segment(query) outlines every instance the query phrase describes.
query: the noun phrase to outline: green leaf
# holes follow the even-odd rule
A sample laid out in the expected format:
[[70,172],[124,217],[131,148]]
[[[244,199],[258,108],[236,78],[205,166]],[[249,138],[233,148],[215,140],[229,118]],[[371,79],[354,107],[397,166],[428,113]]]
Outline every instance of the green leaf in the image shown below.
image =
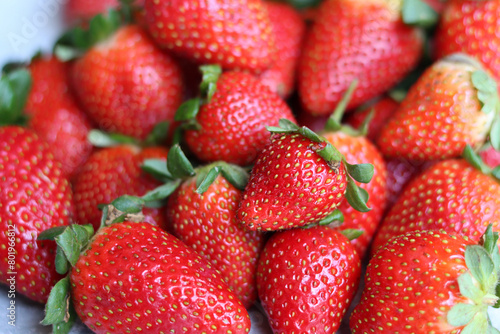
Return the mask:
[[299,127],[298,133],[314,142],[320,143],[326,141],[322,138],[317,134],[315,132],[304,126],[300,128]]
[[369,183],[373,177],[374,171],[374,166],[371,164],[358,164],[352,165],[346,162],[344,162],[346,166],[346,168],[350,176],[355,180],[362,183]]
[[117,209],[122,212],[126,214],[132,214],[141,212],[142,209],[145,203],[145,200],[135,196],[125,195],[120,197],[119,197],[113,201],[112,200],[111,206],[112,205]]
[[170,150],[168,154],[167,161],[167,167],[171,174],[175,178],[181,178],[190,176],[194,176],[195,174],[194,168],[185,155],[178,144],[175,144]]
[[202,74],[202,81],[200,85],[200,91],[202,95],[206,97],[207,102],[209,102],[213,96],[216,90],[217,82],[219,78],[222,73],[222,68],[218,65],[203,65],[205,66],[200,66],[200,70]]
[[500,151],[500,111],[497,111],[489,134],[490,138],[491,145],[493,146],[496,151]]
[[276,133],[293,133],[297,132],[296,130],[286,129],[280,128],[282,127],[270,126],[266,126],[266,128],[269,132]]
[[484,312],[478,312],[467,326],[463,328],[460,334],[472,334],[487,333],[488,329],[488,317],[487,313],[483,311]]
[[342,161],[343,156],[342,155],[331,143],[327,142],[326,143],[326,144],[322,149],[316,150],[316,154],[317,152],[325,161],[329,163],[338,162]]
[[168,121],[164,121],[158,123],[154,126],[152,131],[149,133],[147,137],[144,141],[144,145],[149,146],[155,146],[159,145],[160,146],[166,142],[168,135],[170,126],[170,122]]
[[499,307],[500,309],[500,285],[499,283],[496,287],[495,291],[495,295],[499,298],[497,301],[497,302],[493,307],[498,309]]
[[155,159],[145,159],[141,167],[142,169],[153,176],[157,179],[163,182],[165,182],[168,180],[172,180],[173,178],[169,171],[168,172],[167,164],[165,160]]
[[222,165],[222,169],[221,173],[226,180],[236,188],[240,190],[244,190],[248,182],[249,175],[244,169],[239,166],[234,165],[225,163]]
[[88,139],[94,146],[103,148],[107,147],[111,147],[118,146],[124,144],[137,144],[137,140],[131,137],[119,134],[109,134],[104,132],[100,130],[92,129],[88,134]]
[[102,211],[100,222],[100,226],[101,228],[106,226],[107,218],[108,220],[109,211],[109,207],[107,204],[103,206]]
[[335,222],[339,222],[340,224],[344,222],[344,216],[342,212],[338,209],[335,210],[327,216],[318,222],[318,225],[322,226],[331,224],[331,223]]
[[480,310],[479,306],[475,304],[468,304],[460,303],[454,305],[447,314],[447,319],[448,323],[452,326],[459,327],[463,326],[469,323]]
[[402,16],[403,20],[406,24],[419,26],[425,28],[430,27],[434,25],[438,22],[439,18],[439,14],[435,10],[422,0],[404,0],[402,8]]
[[147,203],[153,202],[165,199],[166,198],[172,194],[179,186],[181,182],[181,180],[180,179],[176,179],[168,182],[150,191],[141,197]]
[[482,247],[478,245],[467,245],[465,253],[465,258],[466,264],[472,275],[482,286],[484,288],[486,288],[486,282],[488,282],[490,277],[494,270],[494,265],[493,261],[487,251]]
[[364,233],[363,230],[353,229],[346,229],[339,232],[342,234],[351,241],[356,239],[358,238]]
[[279,126],[283,129],[287,130],[291,130],[295,131],[299,130],[299,126],[290,120],[283,118],[282,117],[279,121]]
[[54,227],[46,230],[42,232],[38,235],[37,240],[55,240],[55,236],[56,237],[65,231],[70,226],[57,226],[59,227]]
[[480,303],[484,293],[478,285],[477,281],[475,281],[470,272],[466,272],[459,276],[457,280],[459,284],[459,289],[461,294],[466,297],[478,304]]
[[485,113],[493,113],[498,114],[500,111],[500,99],[498,94],[497,85],[494,79],[490,76],[483,70],[477,70],[471,74],[471,80],[474,86],[478,91],[477,96],[483,105],[482,110]]
[[55,263],[55,267],[57,272],[62,275],[66,274],[70,268],[68,260],[65,255],[63,251],[60,247],[57,247],[56,250]]
[[56,44],[56,45],[53,52],[56,57],[62,62],[66,62],[79,58],[83,56],[85,52],[70,46]]
[[375,109],[373,107],[368,114],[364,119],[362,123],[358,129],[357,130],[361,136],[367,136],[369,130],[369,126],[374,117],[375,113]]
[[0,125],[21,124],[26,120],[23,113],[32,84],[32,80],[30,72],[25,69],[18,69],[1,76],[0,82]]
[[60,322],[52,326],[53,328],[52,334],[66,334],[70,333],[71,329],[75,322],[77,318],[77,315],[72,303],[69,303],[69,305],[67,315],[67,321]]
[[357,86],[359,81],[356,79],[354,79],[346,91],[337,105],[334,111],[327,121],[325,128],[326,131],[338,131],[342,128],[341,121],[344,114],[355,90]]
[[201,102],[200,98],[194,98],[184,102],[178,109],[175,115],[174,121],[185,121],[190,120],[195,118],[199,111],[200,105],[201,107]]
[[94,232],[93,228],[91,224],[85,225],[72,224],[70,227],[75,235],[75,236],[77,240],[82,246],[82,248],[85,247],[92,236]]
[[474,151],[471,146],[467,144],[463,151],[462,156],[465,160],[475,168],[485,174],[490,174],[491,170],[482,160],[480,156],[475,152]]
[[210,169],[207,173],[202,173],[204,174],[203,176],[199,175],[197,175],[197,180],[196,184],[197,186],[196,193],[200,194],[200,195],[207,191],[208,189],[220,174],[222,169],[220,166],[214,166],[214,167]]
[[69,277],[65,277],[56,283],[50,292],[48,300],[45,306],[45,316],[41,323],[43,325],[50,325],[58,323],[64,321],[67,315],[68,308],[68,302],[70,287]]
[[367,212],[371,210],[367,205],[367,200],[366,196],[367,194],[365,190],[358,187],[353,179],[349,175],[348,177],[347,187],[345,196],[349,204],[356,210],[362,212]]
[[493,232],[493,225],[489,224],[486,229],[482,237],[482,240],[483,246],[488,253],[492,255],[495,250],[498,250],[497,242],[499,238],[499,236],[498,232]]
[[83,246],[79,241],[73,230],[70,227],[61,234],[55,238],[57,245],[61,248],[70,264],[74,266],[78,260],[81,250]]

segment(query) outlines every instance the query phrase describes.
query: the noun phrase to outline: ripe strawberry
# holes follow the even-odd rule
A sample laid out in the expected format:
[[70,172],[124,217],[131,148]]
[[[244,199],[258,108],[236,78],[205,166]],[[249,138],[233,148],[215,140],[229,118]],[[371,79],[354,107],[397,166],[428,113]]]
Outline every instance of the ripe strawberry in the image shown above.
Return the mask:
[[192,1],[188,0],[160,1],[152,0],[146,0],[145,5],[147,28],[157,44],[178,54],[202,64],[217,63],[225,69],[239,69],[259,72],[266,69],[272,65],[274,53],[274,43],[271,25],[267,12],[261,0],[219,0],[208,2],[200,1],[193,5]]
[[26,114],[30,116],[29,125],[39,136],[49,143],[56,159],[61,162],[63,171],[66,175],[74,176],[82,165],[88,158],[92,151],[92,144],[86,139],[91,127],[91,123],[87,116],[78,106],[69,89],[68,75],[69,66],[54,57],[36,59],[28,66],[31,74],[33,83],[26,105]]
[[457,52],[462,52],[467,54],[480,60],[496,79],[500,83],[500,61],[498,57],[500,53],[500,37],[498,34],[498,28],[500,25],[500,3],[495,0],[481,1],[459,0],[449,0],[444,10],[441,21],[435,36],[435,55],[438,59]]
[[257,277],[258,291],[262,304],[274,333],[335,333],[356,292],[361,272],[361,265],[359,257],[349,240],[338,232],[323,226],[306,229],[295,229],[274,234],[267,243],[259,260]]
[[491,143],[500,141],[500,131],[494,131],[494,124],[500,125],[500,105],[494,81],[483,71],[478,63],[466,56],[457,54],[441,60],[430,67],[411,88],[399,108],[379,134],[378,145],[385,155],[391,157],[400,157],[416,160],[431,160],[451,158],[460,156],[466,144],[476,147],[482,146],[491,130]]
[[[238,72],[227,72],[222,74],[216,83],[217,87],[214,94],[205,104],[200,107],[199,111],[195,116],[197,125],[195,129],[186,131],[184,137],[187,145],[196,156],[203,161],[211,162],[221,160],[240,165],[247,165],[253,162],[259,153],[269,141],[269,135],[265,125],[278,125],[279,119],[284,118],[296,122],[287,104],[277,94],[272,92],[257,79],[250,74]],[[187,119],[177,113],[176,119]]]
[[[186,180],[180,186],[168,199],[167,212],[168,220],[172,227],[174,235],[200,254],[218,270],[226,281],[229,287],[236,295],[245,307],[249,308],[255,301],[257,297],[255,278],[258,257],[263,245],[263,239],[260,233],[246,230],[236,224],[236,212],[241,196],[241,191],[224,177],[224,173],[206,182],[209,173],[216,173],[227,168],[233,170],[237,167],[221,163],[216,163],[196,170],[197,175]],[[201,182],[205,183],[203,189],[199,188]]]
[[15,126],[0,127],[0,224],[2,232],[0,234],[0,282],[10,284],[7,280],[14,277],[16,287],[16,291],[35,301],[42,303],[46,302],[51,288],[60,278],[54,267],[56,244],[50,241],[42,241],[36,242],[37,235],[45,229],[71,223],[74,212],[72,200],[72,192],[68,181],[61,171],[60,164],[54,158],[48,144],[36,135],[33,131]]
[[[97,205],[110,203],[114,199],[125,194],[141,196],[157,187],[161,183],[142,171],[141,166],[146,159],[166,159],[168,153],[167,150],[159,147],[147,148],[141,150],[134,146],[127,146],[123,145],[103,149],[92,154],[74,181],[74,196],[77,216],[79,223],[92,224],[96,230],[99,225],[102,214]],[[144,221],[162,227],[166,224],[162,210],[154,207],[144,209]]]
[[445,160],[434,165],[412,180],[407,186],[396,203],[388,213],[381,225],[372,245],[373,252],[383,245],[391,238],[410,231],[419,230],[438,230],[443,229],[449,233],[465,235],[473,241],[477,242],[486,229],[488,224],[492,224],[495,231],[500,230],[500,186],[492,176],[486,175],[472,166],[466,160]]
[[304,36],[306,29],[305,22],[297,11],[289,5],[281,3],[265,2],[264,4],[267,9],[271,23],[276,47],[276,55],[277,59],[274,65],[260,75],[261,82],[275,92],[284,98],[288,97],[293,91],[295,87],[295,76]]
[[74,63],[71,71],[72,85],[84,108],[101,129],[111,132],[116,132],[142,139],[150,132],[156,123],[173,119],[175,112],[181,103],[182,95],[182,84],[180,71],[173,59],[156,47],[146,33],[137,26],[129,25],[120,28],[106,39],[88,50],[83,56]]
[[320,5],[312,27],[305,39],[305,43],[298,71],[298,89],[303,107],[313,115],[330,114],[352,81],[358,78],[359,86],[347,108],[353,108],[383,93],[400,80],[417,64],[422,50],[422,36],[417,29],[406,25],[402,22],[399,3],[376,0],[365,2],[354,0],[326,0]]
[[485,164],[487,164],[490,168],[494,168],[498,166],[500,166],[500,151],[495,150],[493,147],[490,146],[480,152],[480,155]]
[[498,237],[489,229],[484,239],[484,246],[474,245],[471,241],[440,231],[416,231],[402,235],[393,239],[380,249],[368,265],[361,302],[355,309],[350,320],[350,326],[353,334],[388,333],[499,333],[492,327],[488,314],[488,306],[496,303],[499,298],[495,294],[500,266],[500,257],[496,244]]
[[268,129],[273,132],[271,141],[259,155],[252,170],[248,184],[245,190],[237,212],[237,220],[250,230],[277,230],[298,227],[328,219],[342,201],[345,195],[351,205],[359,210],[367,211],[366,197],[353,180],[355,179],[364,183],[369,182],[373,174],[373,165],[348,165],[338,151],[324,139],[307,128],[300,128],[287,120],[280,120],[280,128],[272,127]]

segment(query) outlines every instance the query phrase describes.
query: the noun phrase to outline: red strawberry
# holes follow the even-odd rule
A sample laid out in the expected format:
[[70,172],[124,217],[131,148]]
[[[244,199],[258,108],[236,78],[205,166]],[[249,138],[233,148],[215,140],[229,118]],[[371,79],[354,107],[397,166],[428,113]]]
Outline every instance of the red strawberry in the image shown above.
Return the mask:
[[136,25],[121,27],[106,40],[101,42],[92,48],[74,63],[71,73],[73,86],[83,106],[99,127],[109,132],[116,132],[142,139],[150,132],[156,123],[167,120],[172,120],[182,98],[182,90],[181,73],[176,63],[171,58],[156,47],[144,31]]
[[[146,159],[166,159],[168,151],[160,147],[140,149],[133,146],[119,146],[103,149],[94,153],[83,166],[81,171],[77,176],[74,183],[75,202],[78,222],[88,224],[92,224],[95,229],[100,225],[101,213],[97,205],[110,203],[114,199],[125,194],[141,196],[152,190],[161,184],[141,170],[141,166]],[[144,208],[144,221],[162,227],[166,224],[162,210],[158,208]]]
[[271,25],[267,12],[261,0],[217,0],[209,2],[199,1],[194,6],[191,0],[180,0],[166,1],[146,0],[145,5],[147,26],[156,43],[182,56],[203,64],[210,63],[220,64],[224,69],[242,69],[254,72],[259,72],[266,69],[272,65],[274,53],[274,43]]
[[269,87],[272,91],[277,93],[284,98],[288,97],[293,91],[295,87],[295,76],[304,35],[306,29],[304,21],[298,12],[292,7],[286,4],[269,2],[265,2],[271,23],[276,47],[276,53],[277,59],[275,63],[272,67],[261,74],[260,78],[263,84]]
[[365,286],[360,304],[355,308],[350,320],[350,326],[353,334],[384,333],[499,333],[492,327],[488,314],[488,306],[496,303],[499,298],[495,294],[500,266],[498,249],[495,245],[499,234],[493,234],[490,229],[484,239],[484,248],[458,236],[451,235],[441,231],[416,231],[394,238],[379,250],[368,266],[365,278]]
[[0,224],[2,232],[0,236],[1,245],[0,250],[0,282],[10,284],[8,280],[14,278],[14,282],[17,292],[24,295],[37,302],[46,302],[51,288],[61,276],[56,271],[54,267],[56,244],[50,241],[42,241],[36,242],[37,235],[45,229],[71,223],[74,212],[71,189],[68,181],[61,171],[60,164],[54,158],[48,144],[31,131],[17,126],[0,127]]
[[357,290],[361,269],[361,265],[359,257],[349,240],[338,232],[326,227],[322,226],[308,229],[295,229],[274,234],[267,243],[259,261],[257,277],[258,291],[262,304],[274,333],[335,333]]
[[[500,132],[493,131],[495,125],[500,126],[500,118],[499,105],[496,84],[481,68],[479,64],[465,55],[454,55],[437,62],[428,69],[412,87],[396,112],[379,134],[378,145],[385,155],[391,157],[396,156],[416,160],[431,160],[451,158],[460,156],[466,144],[476,147],[482,146],[491,130],[492,136],[492,142],[500,141]],[[498,138],[494,140],[493,134]]]
[[91,127],[90,120],[77,105],[69,89],[68,76],[69,66],[53,57],[47,58],[35,59],[29,66],[33,83],[26,106],[26,114],[30,115],[29,125],[39,136],[49,143],[56,159],[62,162],[63,173],[73,177],[92,152],[92,144],[86,139]]
[[195,130],[189,130],[185,132],[184,138],[188,146],[199,159],[209,162],[221,160],[240,165],[247,165],[253,162],[259,153],[269,141],[269,134],[265,127],[267,125],[278,125],[279,119],[284,118],[296,122],[287,104],[277,94],[272,92],[257,79],[249,74],[238,72],[225,72],[217,82],[217,88],[211,99],[201,107],[196,117],[197,126]]
[[217,176],[211,184],[204,184],[202,191],[198,185],[211,173],[228,168],[233,170],[236,168],[223,163],[218,163],[197,169],[197,175],[183,182],[180,186],[168,199],[167,216],[174,233],[177,237],[204,257],[218,269],[230,288],[248,309],[257,299],[255,277],[258,257],[263,245],[263,239],[258,232],[247,231],[236,224],[236,212],[241,196],[241,191],[233,185],[223,176]]
[[409,183],[382,223],[372,245],[373,252],[393,237],[413,230],[436,230],[443,229],[449,233],[465,235],[473,241],[477,242],[486,229],[488,224],[493,224],[493,230],[500,231],[500,184],[491,176],[486,175],[474,168],[464,160],[446,160],[436,164],[428,169]]
[[498,33],[498,28],[500,25],[500,3],[496,0],[481,1],[459,0],[449,0],[444,10],[440,24],[436,33],[435,44],[435,57],[440,58],[458,52],[463,52],[480,60],[496,79],[500,83],[500,61],[498,56],[500,53],[500,37]]
[[349,108],[355,107],[383,93],[400,80],[417,64],[422,48],[422,37],[417,29],[406,25],[402,22],[399,5],[394,2],[375,0],[364,2],[353,0],[326,0],[320,5],[312,27],[306,37],[298,74],[298,88],[303,107],[313,115],[330,114],[352,81],[358,78],[359,86],[349,104]]
[[480,155],[484,162],[485,163],[491,168],[496,168],[494,167],[500,166],[500,151],[495,150],[494,148],[490,146],[480,152]]

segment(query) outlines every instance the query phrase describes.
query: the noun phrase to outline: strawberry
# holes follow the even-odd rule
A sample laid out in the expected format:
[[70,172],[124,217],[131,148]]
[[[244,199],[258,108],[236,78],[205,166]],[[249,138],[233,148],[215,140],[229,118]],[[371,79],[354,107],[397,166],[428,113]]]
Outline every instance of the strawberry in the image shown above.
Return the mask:
[[481,1],[459,0],[449,0],[445,7],[440,24],[436,32],[434,48],[435,55],[438,59],[457,52],[462,52],[476,58],[482,62],[495,78],[500,83],[500,60],[497,58],[500,53],[500,37],[497,32],[500,24],[500,3],[495,0]]
[[[75,312],[85,325],[97,334],[138,332],[147,333],[185,332],[192,328],[201,333],[248,333],[250,329],[250,319],[246,310],[212,266],[192,250],[170,234],[146,222],[131,222],[129,216],[119,212],[117,220],[126,220],[122,223],[116,223],[109,217],[105,225],[99,229],[92,238],[92,227],[70,228],[46,231],[42,238],[55,238],[59,247],[66,250],[67,260],[64,264],[69,274],[54,287],[46,307],[46,316],[41,324],[52,325],[56,328],[70,328]],[[113,206],[106,209],[116,210]]]
[[491,145],[483,150],[481,150],[480,155],[483,161],[491,168],[495,168],[496,166],[500,166],[500,151],[495,150]]
[[403,23],[400,11],[400,3],[377,0],[363,2],[356,0],[326,0],[320,5],[312,27],[306,36],[298,71],[298,89],[303,107],[313,115],[330,114],[352,81],[358,78],[359,86],[349,104],[348,109],[353,108],[383,93],[400,80],[417,65],[422,50],[423,40],[418,30]]
[[[413,230],[436,230],[443,229],[449,233],[465,235],[473,241],[477,242],[486,229],[488,224],[492,224],[494,230],[500,230],[500,185],[495,179],[493,174],[487,176],[464,160],[445,160],[434,165],[412,180],[407,186],[395,204],[388,213],[381,225],[372,245],[373,252],[393,237]],[[473,154],[470,149],[468,154]],[[488,168],[483,166],[478,168]]]
[[88,159],[92,151],[92,144],[86,140],[91,127],[90,120],[77,104],[69,89],[69,81],[68,76],[69,66],[53,57],[35,59],[28,67],[32,77],[33,83],[26,105],[26,114],[30,116],[28,126],[34,130],[38,135],[49,143],[56,159],[62,163],[63,172],[71,177],[75,175],[84,162]]
[[98,14],[107,12],[109,9],[118,8],[120,4],[120,0],[71,0],[66,2],[65,12],[66,20],[71,23],[73,22],[90,20],[90,19]]
[[498,275],[500,268],[500,255],[496,246],[498,235],[489,228],[481,244],[477,245],[467,239],[440,231],[414,231],[392,239],[376,253],[368,265],[363,293],[360,304],[356,307],[350,319],[350,326],[353,334],[386,333],[499,333],[492,325],[488,315],[488,307],[493,305],[499,300],[495,292],[498,282]]
[[145,16],[148,29],[157,44],[172,51],[177,54],[202,64],[217,63],[225,69],[240,69],[258,73],[272,66],[274,54],[274,43],[271,24],[262,0],[218,0],[209,2],[199,1],[194,6],[191,0],[158,1],[154,0],[145,0]]
[[340,233],[324,226],[319,226],[306,229],[295,229],[274,234],[268,241],[259,260],[257,276],[258,291],[262,304],[274,333],[335,333],[356,292],[361,272],[361,264],[359,256],[347,238]]
[[237,173],[240,178],[246,179],[246,173],[233,166],[221,162],[196,169],[196,176],[185,180],[169,198],[167,206],[167,216],[172,228],[174,235],[201,255],[217,269],[218,269],[230,288],[242,302],[245,307],[249,308],[255,301],[257,297],[255,278],[258,257],[263,245],[263,239],[259,232],[245,230],[240,226],[236,224],[236,212],[241,196],[241,190],[237,188],[238,184],[233,181],[234,185],[224,175]]
[[[272,92],[257,79],[250,74],[238,72],[227,72],[222,74],[218,80],[211,84],[216,85],[215,93],[207,98],[204,104],[199,108],[200,99],[188,100],[187,104],[193,102],[197,111],[187,113],[182,107],[176,115],[176,120],[186,120],[195,118],[196,125],[192,129],[185,132],[184,138],[187,145],[199,160],[210,162],[221,160],[240,165],[247,165],[253,162],[259,153],[270,140],[265,125],[278,125],[279,119],[284,118],[296,122],[287,104],[277,94]],[[217,68],[205,67],[201,69],[206,73],[212,71],[217,72]]]
[[[120,146],[105,148],[92,154],[74,181],[74,194],[77,217],[79,222],[93,225],[96,230],[100,223],[101,213],[98,208],[98,204],[107,204],[117,197],[124,195],[142,195],[162,184],[142,171],[141,166],[146,159],[166,159],[168,151],[163,148],[155,147],[140,149],[136,146],[120,145]],[[166,224],[162,209],[155,207],[144,208],[144,221],[162,227]]]
[[50,241],[42,241],[36,242],[37,235],[45,229],[71,223],[74,212],[72,193],[69,182],[62,172],[60,166],[50,150],[48,143],[44,141],[32,131],[18,126],[0,127],[0,203],[0,224],[2,232],[0,236],[2,247],[0,247],[0,282],[10,284],[9,280],[14,279],[16,291],[37,302],[46,303],[51,288],[60,278],[54,267],[54,263],[56,256],[56,244]]
[[248,184],[244,191],[237,213],[237,220],[250,230],[277,230],[303,226],[312,223],[329,221],[331,217],[336,215],[336,209],[345,196],[353,207],[362,211],[368,211],[366,204],[366,193],[358,188],[353,179],[364,183],[369,182],[373,174],[373,166],[368,164],[356,165],[349,165],[339,152],[323,138],[305,127],[301,128],[287,120],[280,120],[280,127],[268,127],[272,133],[271,141],[259,155],[252,170]]
[[263,3],[267,9],[271,23],[276,47],[276,55],[277,59],[274,65],[260,75],[261,82],[284,98],[288,97],[293,91],[295,87],[295,79],[296,69],[301,52],[301,48],[306,29],[304,21],[298,12],[292,7],[286,4],[269,2]]
[[431,66],[412,87],[396,112],[381,131],[378,141],[378,145],[385,156],[417,160],[431,160],[452,158],[459,156],[467,144],[477,148],[481,146],[491,133],[490,139],[493,145],[500,148],[500,103],[495,82],[482,70],[480,65],[472,59],[464,55],[457,54],[441,60]]

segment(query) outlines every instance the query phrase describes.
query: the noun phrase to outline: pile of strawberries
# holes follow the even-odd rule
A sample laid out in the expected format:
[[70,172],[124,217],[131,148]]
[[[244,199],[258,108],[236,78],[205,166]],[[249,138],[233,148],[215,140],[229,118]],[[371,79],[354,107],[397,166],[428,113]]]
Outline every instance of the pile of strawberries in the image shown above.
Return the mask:
[[[0,82],[0,281],[5,283],[15,271],[17,292],[46,305],[43,325],[52,325],[55,333],[68,333],[77,317],[95,333],[250,333],[250,307],[262,308],[274,333],[335,333],[344,319],[353,333],[499,333],[487,311],[500,305],[500,0],[313,0],[272,2],[261,0],[70,0],[67,5],[67,19],[74,27],[58,39],[52,54],[38,54],[28,63],[6,64]],[[350,309],[367,263],[360,301]]]

